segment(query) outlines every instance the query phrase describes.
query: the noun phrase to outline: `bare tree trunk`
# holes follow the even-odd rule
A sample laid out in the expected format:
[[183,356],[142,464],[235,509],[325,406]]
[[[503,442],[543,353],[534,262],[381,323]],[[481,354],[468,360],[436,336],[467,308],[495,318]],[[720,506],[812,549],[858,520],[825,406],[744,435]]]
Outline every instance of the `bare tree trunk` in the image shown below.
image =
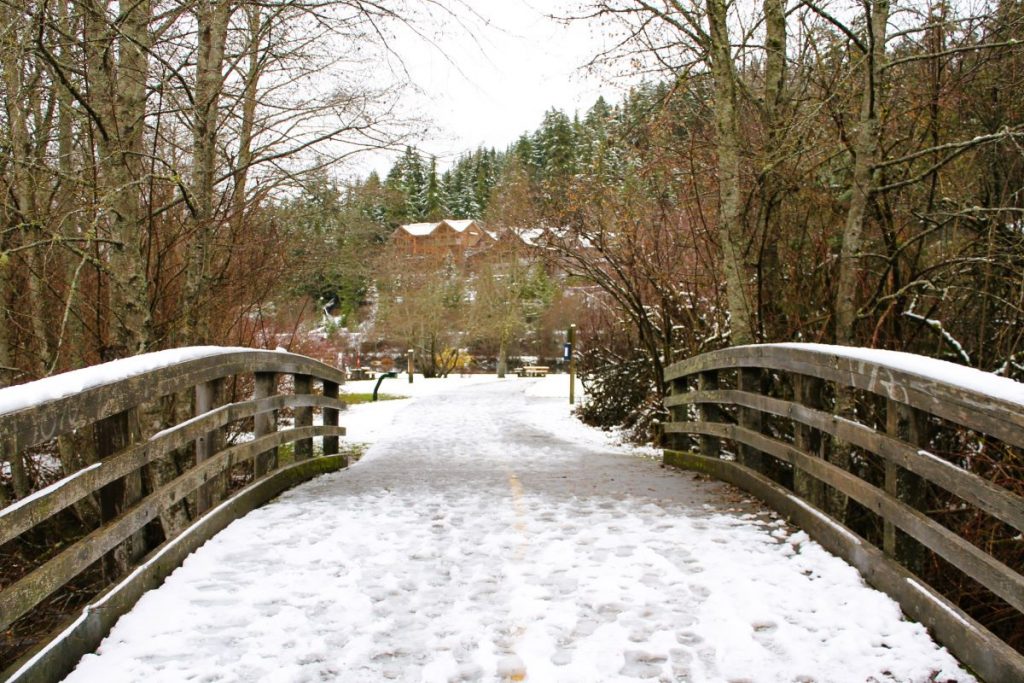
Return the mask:
[[499,343],[499,348],[497,364],[497,378],[505,378],[507,371],[507,342],[503,334]]
[[43,317],[48,308],[43,298],[44,252],[42,246],[30,246],[45,240],[39,226],[38,205],[36,194],[39,188],[33,177],[34,157],[28,123],[29,114],[37,100],[37,93],[23,81],[25,61],[31,59],[22,42],[23,38],[16,30],[21,21],[5,12],[0,13],[0,18],[9,28],[10,44],[4,45],[3,72],[4,85],[7,93],[6,106],[10,139],[14,197],[19,226],[25,244],[29,246],[26,253],[27,272],[25,281],[29,307],[30,326],[34,342],[33,346],[35,353],[31,371],[38,376],[45,376],[50,354],[49,331]]
[[[888,0],[870,0],[866,7],[869,12],[864,84],[859,121],[859,128],[854,145],[854,165],[850,204],[843,233],[835,307],[835,328],[836,344],[853,345],[856,341],[856,328],[858,309],[857,292],[861,271],[860,260],[865,220],[872,192],[874,166],[879,146],[878,111],[881,71],[884,63],[887,26],[890,6]],[[827,459],[845,471],[851,467],[852,447],[848,444],[833,437]],[[826,499],[827,511],[838,520],[846,521],[849,504],[848,496],[830,488]],[[840,417],[851,419],[855,417],[856,403],[852,390],[839,389],[836,393],[834,413]]]
[[[139,194],[143,183],[144,156],[143,141],[148,69],[149,25],[152,9],[150,0],[140,0],[128,8],[116,31],[107,22],[108,1],[85,0],[84,27],[92,103],[99,125],[99,152],[100,196],[111,215],[111,237],[121,245],[111,252],[109,268],[114,282],[110,294],[110,307],[119,317],[115,326],[116,347],[107,351],[107,357],[138,354],[148,349],[151,337],[151,321],[144,245],[142,211]],[[113,61],[116,44],[118,61]]]
[[782,191],[778,165],[784,155],[780,111],[785,102],[786,47],[787,39],[785,12],[785,0],[764,0],[763,7],[765,22],[765,81],[762,110],[765,135],[758,203],[757,226],[761,232],[757,284],[757,323],[761,340],[775,337],[766,325],[776,319],[779,308],[773,300],[773,286],[777,281],[779,265],[777,243],[780,232],[777,216],[777,209]]
[[874,164],[877,156],[879,144],[878,117],[878,100],[881,90],[881,74],[884,63],[887,25],[890,7],[889,0],[871,0],[867,7],[870,13],[868,20],[867,53],[865,63],[864,87],[859,118],[859,128],[854,147],[854,164],[850,203],[843,232],[835,307],[835,336],[837,345],[852,345],[857,340],[855,331],[858,310],[857,291],[861,270],[860,259],[866,215],[873,189]]
[[13,366],[14,362],[11,351],[11,334],[9,296],[11,292],[10,269],[9,263],[0,261],[0,388],[4,388],[12,384],[16,374],[16,370]]
[[248,172],[252,159],[252,147],[259,81],[262,70],[261,49],[263,34],[263,26],[260,6],[248,4],[245,8],[248,25],[248,63],[245,75],[245,84],[242,95],[242,115],[238,142],[239,148],[232,192],[232,222],[236,235],[241,228],[245,213]]
[[733,60],[727,20],[727,5],[725,0],[707,0],[707,11],[710,39],[710,59],[715,91],[714,117],[718,139],[717,143],[719,178],[719,233],[722,251],[728,305],[731,322],[731,340],[733,345],[750,344],[756,339],[744,260],[746,245],[743,224],[740,167],[740,137],[738,123],[736,82],[737,77]]
[[196,225],[195,237],[189,252],[189,267],[187,272],[186,293],[187,316],[186,341],[191,344],[208,343],[210,334],[207,306],[210,296],[213,239],[215,231],[214,216],[219,104],[223,85],[223,68],[228,23],[231,15],[231,2],[227,0],[198,0],[198,44],[193,125],[193,196]]

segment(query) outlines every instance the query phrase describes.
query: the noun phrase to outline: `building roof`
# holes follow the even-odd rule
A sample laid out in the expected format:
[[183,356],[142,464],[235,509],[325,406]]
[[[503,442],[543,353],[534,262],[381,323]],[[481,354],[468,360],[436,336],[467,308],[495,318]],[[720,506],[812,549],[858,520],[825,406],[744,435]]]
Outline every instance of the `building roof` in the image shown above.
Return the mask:
[[441,221],[457,232],[463,232],[477,222],[471,219],[467,220],[447,220]]
[[453,220],[448,219],[435,223],[418,223],[403,225],[399,228],[414,237],[422,237],[430,235],[444,224],[454,231],[460,233],[464,232],[473,225],[479,226],[476,221],[471,219],[463,220]]
[[399,229],[403,230],[413,236],[426,236],[430,234],[438,227],[439,223],[416,223],[414,224],[401,225]]

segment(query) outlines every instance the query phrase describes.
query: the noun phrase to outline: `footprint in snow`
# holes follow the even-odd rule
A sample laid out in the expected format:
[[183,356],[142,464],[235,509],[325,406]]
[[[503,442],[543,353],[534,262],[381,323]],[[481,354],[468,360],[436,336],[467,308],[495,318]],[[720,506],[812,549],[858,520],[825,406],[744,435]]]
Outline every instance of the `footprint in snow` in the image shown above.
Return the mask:
[[662,654],[636,650],[638,651],[627,650],[624,654],[625,658],[625,663],[619,673],[624,676],[644,679],[657,677],[661,675],[664,664],[668,661],[668,657]]

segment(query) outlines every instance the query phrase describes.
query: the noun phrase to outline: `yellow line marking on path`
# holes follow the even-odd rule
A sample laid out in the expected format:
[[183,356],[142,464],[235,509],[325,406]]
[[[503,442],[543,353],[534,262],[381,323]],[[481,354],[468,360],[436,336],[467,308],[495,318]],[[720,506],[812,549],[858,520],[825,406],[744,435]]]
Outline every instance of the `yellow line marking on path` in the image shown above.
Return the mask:
[[[528,544],[527,527],[525,522],[526,516],[526,510],[524,502],[524,487],[514,471],[506,469],[506,473],[512,496],[512,504],[515,515],[515,520],[513,527],[521,539],[517,546],[512,559],[516,562],[521,562],[526,558]],[[528,678],[524,667],[521,672],[517,671],[510,676],[508,680],[516,682],[524,681]],[[526,630],[524,626],[517,626],[514,630],[514,637],[516,642],[520,641]]]

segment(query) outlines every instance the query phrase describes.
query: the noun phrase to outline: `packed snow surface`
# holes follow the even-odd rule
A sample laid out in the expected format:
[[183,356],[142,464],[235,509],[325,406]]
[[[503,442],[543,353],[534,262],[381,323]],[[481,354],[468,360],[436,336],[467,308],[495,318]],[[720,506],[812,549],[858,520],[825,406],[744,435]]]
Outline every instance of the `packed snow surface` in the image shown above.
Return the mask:
[[190,557],[158,590],[149,593],[117,625],[96,654],[84,658],[69,681],[443,681],[891,681],[974,680],[918,624],[905,621],[893,600],[867,587],[855,570],[733,489],[659,466],[570,417],[565,375],[541,379],[456,378],[415,382],[410,400],[356,406],[344,417],[351,438],[374,442],[364,459],[352,467],[305,484],[236,522]]

